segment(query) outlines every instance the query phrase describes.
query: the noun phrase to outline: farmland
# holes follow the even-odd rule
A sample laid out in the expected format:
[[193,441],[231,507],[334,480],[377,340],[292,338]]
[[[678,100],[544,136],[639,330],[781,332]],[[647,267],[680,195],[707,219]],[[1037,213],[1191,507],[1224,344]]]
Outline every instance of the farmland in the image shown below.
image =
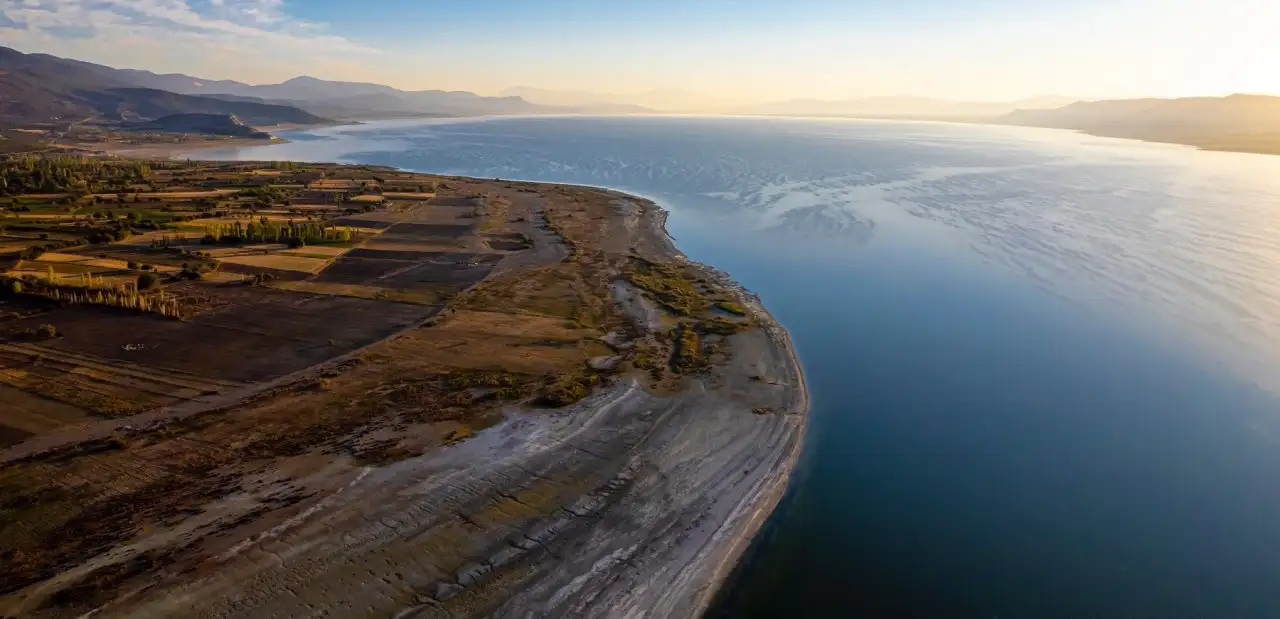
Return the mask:
[[[0,577],[0,617],[293,616],[369,598],[368,616],[392,616],[410,607],[474,617],[520,595],[522,578],[561,578],[556,561],[610,550],[573,551],[600,527],[619,527],[609,540],[684,545],[683,525],[639,516],[602,520],[591,515],[624,501],[641,501],[634,514],[672,513],[681,518],[736,508],[745,496],[773,496],[777,469],[793,455],[802,416],[752,414],[752,410],[803,410],[799,373],[780,330],[728,277],[682,259],[662,232],[659,210],[643,201],[603,190],[432,176],[376,167],[260,162],[223,163],[13,158],[3,164],[0,306]],[[404,514],[424,514],[419,521],[373,526]],[[178,590],[189,600],[176,610],[167,595]]]

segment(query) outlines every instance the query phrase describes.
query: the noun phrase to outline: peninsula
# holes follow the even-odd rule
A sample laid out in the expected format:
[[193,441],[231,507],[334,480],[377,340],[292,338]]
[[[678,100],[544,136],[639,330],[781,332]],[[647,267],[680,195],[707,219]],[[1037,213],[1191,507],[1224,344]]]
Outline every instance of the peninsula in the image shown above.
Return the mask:
[[697,617],[781,496],[800,450],[808,407],[803,375],[787,334],[753,296],[724,274],[684,258],[664,231],[666,213],[647,200],[603,189],[415,174],[382,167],[281,163],[219,163],[13,156],[3,162],[0,226],[0,616],[33,618],[362,616],[369,617]]

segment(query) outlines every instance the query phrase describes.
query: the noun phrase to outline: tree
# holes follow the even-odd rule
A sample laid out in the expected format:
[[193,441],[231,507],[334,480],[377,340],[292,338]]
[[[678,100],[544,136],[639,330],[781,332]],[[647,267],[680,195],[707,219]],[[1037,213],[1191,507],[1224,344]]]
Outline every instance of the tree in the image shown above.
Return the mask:
[[144,272],[138,276],[137,285],[138,290],[148,290],[157,287],[159,283],[159,279],[155,274],[148,272]]
[[51,339],[57,337],[57,330],[54,325],[45,323],[39,326],[36,331],[37,336],[43,339]]

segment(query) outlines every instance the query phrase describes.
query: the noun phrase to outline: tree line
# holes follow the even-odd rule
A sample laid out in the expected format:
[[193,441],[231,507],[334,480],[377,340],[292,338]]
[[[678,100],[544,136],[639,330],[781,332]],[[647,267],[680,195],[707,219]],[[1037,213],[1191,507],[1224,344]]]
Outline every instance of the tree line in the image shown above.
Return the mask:
[[245,223],[237,221],[206,226],[206,235],[201,239],[202,244],[281,243],[293,246],[326,242],[352,242],[352,231],[348,228],[310,221],[278,223],[263,217],[258,221]]

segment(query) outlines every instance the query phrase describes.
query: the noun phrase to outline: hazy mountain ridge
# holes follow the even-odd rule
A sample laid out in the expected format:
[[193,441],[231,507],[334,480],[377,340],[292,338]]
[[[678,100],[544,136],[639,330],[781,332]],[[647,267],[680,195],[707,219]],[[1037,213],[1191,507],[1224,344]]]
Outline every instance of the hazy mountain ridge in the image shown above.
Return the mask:
[[1001,124],[1076,130],[1094,135],[1183,144],[1208,149],[1280,154],[1280,97],[1258,95],[1237,94],[1225,97],[1201,97],[1170,99],[1157,98],[1079,102],[1053,110],[1018,110],[995,120]]
[[[72,117],[101,116],[108,119],[135,120],[139,117],[155,118],[176,113],[206,113],[235,115],[254,124],[315,124],[330,119],[358,119],[424,116],[455,116],[563,113],[620,113],[617,108],[565,107],[537,105],[516,97],[487,97],[464,91],[402,91],[386,85],[356,82],[329,81],[303,75],[279,84],[252,85],[232,80],[209,80],[182,74],[158,74],[148,71],[116,68],[43,54],[26,54],[0,46],[0,117],[10,124],[45,123]],[[166,101],[169,107],[158,109]]]
[[1076,99],[1058,96],[1044,96],[1008,102],[955,101],[925,97],[901,96],[897,97],[873,97],[837,100],[799,99],[751,106],[743,109],[744,113],[768,115],[857,117],[956,119],[977,120],[996,117],[1022,109],[1056,108],[1073,103]]

